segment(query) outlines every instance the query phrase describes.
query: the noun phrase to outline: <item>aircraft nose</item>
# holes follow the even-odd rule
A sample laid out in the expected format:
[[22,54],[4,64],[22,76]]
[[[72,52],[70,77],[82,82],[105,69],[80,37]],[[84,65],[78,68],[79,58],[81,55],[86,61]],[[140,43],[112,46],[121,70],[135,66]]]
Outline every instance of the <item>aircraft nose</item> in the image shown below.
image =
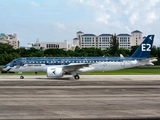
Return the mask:
[[9,71],[11,68],[7,65],[6,65],[1,69],[4,71]]

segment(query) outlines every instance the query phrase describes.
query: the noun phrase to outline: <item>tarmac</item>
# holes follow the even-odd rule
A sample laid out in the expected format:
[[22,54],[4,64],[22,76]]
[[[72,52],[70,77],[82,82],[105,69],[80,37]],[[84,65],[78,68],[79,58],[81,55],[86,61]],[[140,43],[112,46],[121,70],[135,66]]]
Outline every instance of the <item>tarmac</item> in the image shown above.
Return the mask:
[[80,79],[76,80],[70,76],[65,76],[62,78],[48,78],[44,75],[26,75],[24,79],[19,79],[19,75],[0,75],[0,119],[43,119],[56,119],[60,120],[67,119],[84,119],[88,120],[97,119],[136,119],[160,119],[160,75],[80,75]]

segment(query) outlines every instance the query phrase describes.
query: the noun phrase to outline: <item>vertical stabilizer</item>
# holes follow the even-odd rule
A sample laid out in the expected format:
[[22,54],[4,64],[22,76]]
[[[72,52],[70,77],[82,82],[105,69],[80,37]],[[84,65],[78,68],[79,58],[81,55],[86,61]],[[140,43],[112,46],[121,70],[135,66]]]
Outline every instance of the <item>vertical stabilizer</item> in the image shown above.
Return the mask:
[[154,35],[148,35],[145,39],[136,50],[132,55],[131,57],[140,58],[149,58],[150,56],[151,51],[154,39]]

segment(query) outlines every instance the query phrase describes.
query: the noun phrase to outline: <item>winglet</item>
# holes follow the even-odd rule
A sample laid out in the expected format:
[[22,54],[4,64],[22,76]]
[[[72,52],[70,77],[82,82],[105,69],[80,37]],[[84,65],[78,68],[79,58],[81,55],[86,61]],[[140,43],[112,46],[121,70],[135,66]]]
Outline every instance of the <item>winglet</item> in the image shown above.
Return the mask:
[[120,58],[124,58],[123,54],[120,54]]
[[148,35],[145,39],[140,45],[137,49],[132,55],[131,57],[142,58],[149,58],[150,56],[151,51],[154,39],[154,35]]

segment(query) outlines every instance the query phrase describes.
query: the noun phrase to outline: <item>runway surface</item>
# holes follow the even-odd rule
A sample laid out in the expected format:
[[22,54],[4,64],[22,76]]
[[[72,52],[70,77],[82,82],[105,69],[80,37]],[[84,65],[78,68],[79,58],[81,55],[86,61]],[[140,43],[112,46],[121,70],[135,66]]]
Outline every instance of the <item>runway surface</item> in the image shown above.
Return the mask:
[[43,75],[39,75],[32,76],[26,75],[24,79],[19,79],[19,75],[0,75],[0,119],[64,119],[126,119],[147,119],[160,118],[160,75],[81,75],[81,80],[76,80],[69,76],[57,79],[52,79],[47,77]]

